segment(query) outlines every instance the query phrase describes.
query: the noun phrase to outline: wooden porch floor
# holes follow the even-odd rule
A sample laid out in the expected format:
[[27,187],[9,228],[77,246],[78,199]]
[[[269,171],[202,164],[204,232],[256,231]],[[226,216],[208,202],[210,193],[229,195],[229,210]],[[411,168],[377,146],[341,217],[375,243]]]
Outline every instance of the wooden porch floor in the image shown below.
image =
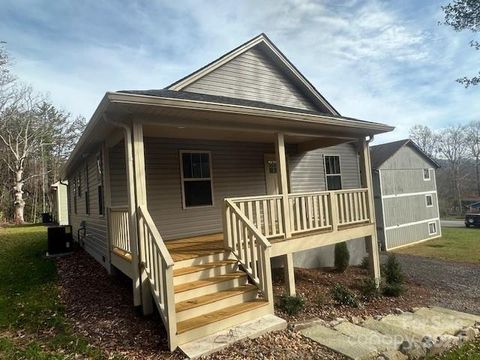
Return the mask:
[[175,262],[213,254],[219,253],[224,251],[223,237],[223,233],[215,233],[217,234],[212,234],[165,241],[165,244],[172,257]]

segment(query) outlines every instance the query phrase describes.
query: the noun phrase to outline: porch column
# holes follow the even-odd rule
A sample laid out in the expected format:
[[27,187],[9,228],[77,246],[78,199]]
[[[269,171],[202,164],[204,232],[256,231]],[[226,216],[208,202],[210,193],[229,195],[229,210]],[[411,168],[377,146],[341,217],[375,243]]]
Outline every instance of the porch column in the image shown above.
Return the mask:
[[134,306],[138,306],[142,305],[141,288],[139,269],[139,257],[137,231],[136,203],[135,194],[135,175],[133,158],[132,132],[130,127],[126,125],[123,125],[124,133],[125,155],[125,160],[127,176],[127,194],[128,202],[129,228],[129,235],[132,258],[132,268],[133,276],[132,280],[133,284],[133,294]]
[[[288,188],[288,174],[284,138],[284,133],[278,133],[276,137],[276,147],[275,145],[277,168],[279,193],[282,195],[283,215],[283,224],[286,238],[290,238],[292,234],[290,226],[291,222],[290,217],[290,210],[288,198],[289,189]],[[296,292],[295,289],[294,270],[293,263],[293,256],[290,252],[289,254],[283,255],[284,275],[287,291],[290,296],[294,296]]]
[[[134,163],[135,185],[136,205],[136,209],[140,206],[147,206],[146,178],[145,167],[144,147],[143,126],[142,124],[134,121],[132,125],[133,131],[133,137],[132,141],[133,145],[133,159]],[[153,304],[149,281],[145,273],[141,264],[143,259],[144,249],[141,247],[143,234],[142,229],[137,229],[138,248],[140,261],[139,266],[142,311],[145,316],[153,313]],[[136,210],[137,218],[136,220],[138,225],[138,214]]]
[[374,200],[370,154],[369,146],[365,138],[364,138],[359,141],[361,175],[362,181],[362,186],[368,189],[368,211],[370,219],[370,223],[373,224],[373,231],[371,235],[366,237],[367,246],[369,255],[370,273],[375,280],[377,287],[380,285],[380,265],[376,227],[375,211],[374,206]]

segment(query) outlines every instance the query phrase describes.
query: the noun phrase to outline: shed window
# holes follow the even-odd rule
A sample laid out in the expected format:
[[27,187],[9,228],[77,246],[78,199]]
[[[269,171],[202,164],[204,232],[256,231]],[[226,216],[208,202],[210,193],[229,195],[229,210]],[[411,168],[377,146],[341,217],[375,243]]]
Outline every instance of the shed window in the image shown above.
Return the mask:
[[423,169],[423,177],[424,181],[429,181],[430,179],[430,169]]
[[436,222],[432,222],[428,223],[428,225],[429,235],[433,235],[437,233],[436,224]]
[[73,201],[74,213],[77,214],[77,190],[78,192],[77,185],[77,180],[78,179],[74,178],[73,183]]
[[181,165],[181,170],[183,197],[183,207],[185,208],[203,206],[213,206],[211,167],[211,157],[209,152],[199,151],[180,151]]
[[340,166],[340,156],[324,156],[325,169],[326,179],[327,190],[337,190],[342,189],[341,169]]
[[426,201],[426,206],[428,207],[432,207],[433,205],[433,199],[431,194],[427,194],[425,197]]

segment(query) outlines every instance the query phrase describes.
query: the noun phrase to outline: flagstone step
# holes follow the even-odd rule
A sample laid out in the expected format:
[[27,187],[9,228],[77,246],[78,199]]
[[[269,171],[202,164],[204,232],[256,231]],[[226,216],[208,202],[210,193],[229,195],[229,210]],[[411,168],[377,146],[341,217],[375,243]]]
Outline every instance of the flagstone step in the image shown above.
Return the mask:
[[379,332],[363,327],[353,324],[349,322],[345,321],[335,326],[335,330],[358,341],[366,344],[370,346],[374,347],[380,352],[391,350],[397,350],[402,342],[403,340],[394,336],[385,335]]
[[371,345],[363,343],[361,341],[343,334],[340,332],[321,325],[317,325],[310,328],[301,330],[300,333],[309,338],[351,359],[356,360],[371,359],[377,352],[377,348]]

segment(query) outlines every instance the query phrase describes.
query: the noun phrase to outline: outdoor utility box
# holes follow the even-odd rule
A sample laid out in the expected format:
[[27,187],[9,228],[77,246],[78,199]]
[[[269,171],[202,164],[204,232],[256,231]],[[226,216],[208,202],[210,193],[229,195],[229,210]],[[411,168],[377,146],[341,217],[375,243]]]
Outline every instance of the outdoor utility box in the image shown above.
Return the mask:
[[51,213],[42,213],[41,215],[42,219],[42,223],[44,224],[51,223],[52,221],[52,217]]
[[72,227],[69,225],[65,225],[63,226],[52,226],[48,227],[48,250],[47,255],[54,255],[66,253],[71,252],[72,250],[73,239],[72,234]]

